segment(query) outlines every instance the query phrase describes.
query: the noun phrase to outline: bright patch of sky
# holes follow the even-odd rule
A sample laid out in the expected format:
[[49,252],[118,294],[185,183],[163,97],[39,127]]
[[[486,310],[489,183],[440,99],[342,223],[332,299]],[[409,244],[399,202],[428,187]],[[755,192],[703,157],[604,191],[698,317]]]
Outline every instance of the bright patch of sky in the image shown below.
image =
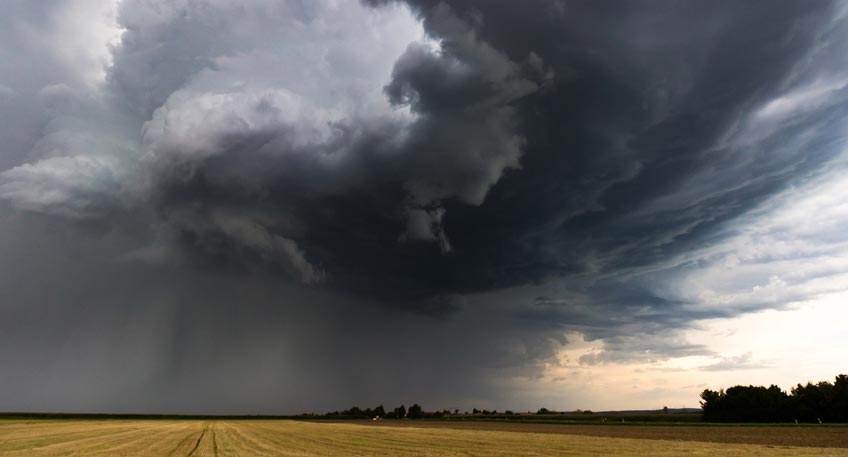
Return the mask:
[[657,339],[672,338],[689,345],[706,347],[708,354],[677,357],[640,357],[600,363],[585,363],[606,350],[604,340],[587,341],[580,332],[570,332],[555,361],[547,366],[544,377],[532,382],[533,388],[526,387],[526,380],[513,380],[530,400],[552,409],[603,409],[699,407],[698,396],[705,388],[718,389],[740,384],[769,385],[774,383],[787,390],[798,383],[817,382],[848,371],[848,331],[845,326],[848,319],[848,242],[848,178],[842,173],[834,173],[817,185],[783,192],[754,212],[738,235],[708,249],[712,263],[681,278],[680,291],[688,291],[692,310],[709,311],[758,309],[732,317],[694,321],[677,335],[658,335]]

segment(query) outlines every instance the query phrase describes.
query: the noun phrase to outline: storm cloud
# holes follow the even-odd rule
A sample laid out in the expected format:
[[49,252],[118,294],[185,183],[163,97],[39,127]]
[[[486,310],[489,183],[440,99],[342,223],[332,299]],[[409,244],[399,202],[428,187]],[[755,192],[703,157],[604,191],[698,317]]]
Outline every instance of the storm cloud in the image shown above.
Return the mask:
[[0,11],[0,105],[0,364],[0,409],[196,412],[291,412],[417,401],[433,407],[534,407],[540,396],[515,387],[544,375],[577,335],[599,345],[577,358],[580,366],[645,363],[695,356],[713,359],[703,371],[764,367],[748,349],[722,355],[683,336],[700,321],[777,309],[848,289],[842,271],[848,265],[842,200],[848,88],[846,8],[837,2],[613,2],[412,0],[355,2],[123,0],[112,3],[78,0],[5,3]]

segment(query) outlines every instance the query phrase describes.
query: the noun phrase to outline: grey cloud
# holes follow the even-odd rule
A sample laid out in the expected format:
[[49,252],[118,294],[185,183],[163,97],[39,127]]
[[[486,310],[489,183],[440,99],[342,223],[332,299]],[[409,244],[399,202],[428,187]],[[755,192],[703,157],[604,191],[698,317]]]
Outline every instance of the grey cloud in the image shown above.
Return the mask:
[[724,357],[717,363],[700,367],[700,370],[707,371],[725,371],[738,370],[761,369],[766,368],[769,366],[754,361],[752,352],[749,352],[733,357]]
[[419,209],[408,209],[407,216],[406,229],[401,236],[401,240],[432,241],[438,242],[443,253],[447,253],[451,251],[451,247],[446,235],[442,222],[445,212],[443,208],[436,208],[431,210]]
[[[253,180],[257,192],[277,200],[277,191],[247,175],[262,161],[272,164],[266,171],[279,168],[282,173],[263,177],[270,181],[288,179],[295,188],[307,186],[322,193],[337,187],[339,193],[352,190],[343,184],[358,170],[384,177],[400,196],[406,191],[408,201],[394,202],[383,210],[401,222],[403,217],[410,217],[402,234],[407,239],[436,241],[444,253],[452,250],[440,217],[430,235],[424,237],[415,215],[445,213],[437,206],[441,200],[454,197],[474,206],[482,203],[488,188],[498,181],[504,169],[517,167],[522,139],[510,132],[514,123],[509,103],[538,89],[538,84],[522,77],[520,67],[475,37],[473,32],[446,9],[439,14],[451,21],[448,37],[439,51],[414,42],[395,65],[391,83],[385,88],[389,98],[396,106],[410,105],[414,119],[389,112],[367,116],[355,112],[339,114],[333,106],[324,106],[309,93],[295,93],[284,86],[261,89],[242,87],[238,91],[221,93],[232,73],[243,72],[244,58],[220,58],[215,68],[199,72],[187,85],[170,95],[145,126],[143,147],[156,162],[155,173],[172,173],[173,165],[185,170],[177,179],[189,180],[211,168],[208,162],[216,157],[229,164],[218,185],[233,186],[221,181],[235,175],[240,182]],[[485,86],[489,86],[466,103],[434,109],[440,97],[460,98]],[[295,214],[306,202],[279,195]],[[309,183],[289,171],[307,168],[313,178]],[[443,73],[447,78],[420,78],[430,72]],[[158,192],[164,204],[171,205],[167,192]],[[382,150],[375,155],[370,150],[377,144]],[[541,64],[537,58],[533,61],[538,71]]]
[[56,157],[39,161],[32,165],[25,164],[0,174],[0,197],[10,200],[18,208],[33,211],[56,214],[73,218],[86,218],[104,215],[102,211],[107,203],[104,199],[109,199],[121,190],[121,169],[116,170],[115,164],[108,161],[90,157]]
[[[137,313],[139,323],[112,353],[105,349],[85,360],[92,374],[115,366],[137,341],[163,341],[140,358],[154,395],[187,410],[211,403],[212,391],[240,380],[214,371],[214,364],[238,368],[263,367],[256,396],[238,395],[252,406],[278,385],[338,391],[337,398],[377,401],[376,391],[392,392],[393,398],[503,398],[508,393],[486,380],[493,376],[536,376],[571,330],[605,347],[580,360],[585,364],[641,362],[712,353],[680,336],[695,320],[777,308],[833,289],[843,265],[821,254],[843,242],[840,218],[819,221],[819,230],[790,230],[758,213],[785,208],[773,199],[841,172],[846,110],[844,9],[831,2],[664,2],[568,3],[549,1],[368,1],[369,10],[354,2],[264,2],[124,0],[117,19],[124,31],[102,84],[94,86],[49,43],[26,40],[16,29],[52,30],[48,7],[18,2],[3,5],[0,52],[14,64],[0,69],[0,149],[0,214],[22,225],[4,234],[4,272],[28,255],[13,239],[36,245],[56,237],[46,227],[60,226],[67,243],[51,248],[82,260],[61,264],[73,274],[44,266],[49,251],[34,249],[25,269],[68,296],[50,295],[34,279],[2,289],[11,303],[44,303],[28,312],[6,304],[2,312],[30,321],[65,302],[68,319],[67,352],[120,338],[102,329]],[[196,404],[180,403],[178,394],[193,385],[192,369],[215,380]],[[27,359],[7,350],[2,357],[21,374],[1,381],[25,395]],[[777,277],[778,261],[829,259],[824,266]],[[379,368],[394,365],[448,376],[390,376]],[[38,340],[16,332],[13,337],[37,356],[48,353]],[[70,397],[86,399],[88,377],[79,371]],[[211,353],[202,344],[232,329],[234,334]],[[54,358],[46,371],[60,373],[69,359]],[[96,279],[111,261],[119,264],[103,283]],[[732,279],[721,275],[724,264],[741,265]],[[136,381],[123,377],[110,386],[117,392]],[[422,38],[405,5],[420,19],[427,39]],[[344,370],[347,386],[326,381]],[[299,409],[298,400],[287,398],[277,407]],[[365,352],[364,370],[349,361]],[[784,249],[744,250],[758,243]],[[173,382],[179,386],[171,395],[159,388]],[[72,311],[93,302],[77,321]],[[797,242],[791,247],[777,243],[788,236]]]
[[18,95],[17,92],[7,86],[0,84],[0,100],[4,101],[8,101]]
[[662,362],[674,358],[694,356],[713,355],[712,351],[704,345],[688,343],[672,330],[665,330],[660,334],[640,334],[636,332],[631,332],[626,335],[613,336],[605,338],[602,350],[591,352],[580,356],[578,360],[581,365],[587,365],[643,363],[653,363]]
[[30,148],[26,153],[31,161],[0,172],[0,196],[22,209],[77,218],[106,217],[112,212],[128,207],[136,199],[138,180],[135,174],[137,160],[134,156],[137,144],[126,137],[126,123],[121,115],[110,111],[108,104],[94,94],[62,84],[53,84],[44,87],[37,92],[31,101],[47,114],[40,129],[40,137],[30,143]]
[[[7,369],[0,374],[0,402],[8,409],[123,412],[286,413],[335,410],[349,404],[372,405],[420,402],[435,407],[493,407],[506,397],[498,388],[498,379],[510,378],[538,368],[538,360],[552,355],[541,351],[546,334],[534,326],[515,327],[506,313],[455,297],[443,297],[443,304],[459,307],[445,320],[393,309],[364,300],[285,283],[263,270],[247,276],[205,271],[177,264],[149,265],[114,260],[133,240],[114,232],[94,234],[82,227],[33,225],[40,215],[3,215],[0,274],[0,334],[12,343],[0,347],[0,360]],[[82,254],[87,259],[84,267],[77,262]]]
[[49,1],[36,3],[13,1],[0,5],[0,57],[5,63],[0,70],[0,83],[4,88],[0,97],[0,136],[3,140],[0,150],[0,169],[4,170],[33,159],[28,153],[50,120],[49,106],[44,105],[39,93],[43,88],[61,83],[74,90],[83,85],[85,79],[70,61],[58,57],[62,44],[51,39],[51,28],[63,18],[61,11],[62,1]]
[[[440,40],[440,48],[437,52],[423,45],[412,45],[395,65],[391,83],[385,88],[390,100],[396,105],[408,105],[423,118],[412,127],[414,136],[410,141],[413,152],[410,167],[414,172],[405,184],[417,202],[425,204],[452,197],[471,205],[482,205],[488,191],[501,177],[505,170],[518,168],[524,139],[515,132],[516,124],[514,109],[511,104],[539,90],[541,81],[536,81],[519,65],[478,37],[474,29],[454,15],[448,6],[441,4],[432,13],[433,35]],[[534,63],[542,65],[536,56]]]

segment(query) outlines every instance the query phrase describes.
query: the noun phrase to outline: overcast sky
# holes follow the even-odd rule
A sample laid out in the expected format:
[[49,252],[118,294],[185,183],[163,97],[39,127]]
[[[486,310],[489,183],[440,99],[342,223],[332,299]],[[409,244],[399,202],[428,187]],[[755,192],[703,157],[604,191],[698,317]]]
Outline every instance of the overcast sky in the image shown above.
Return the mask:
[[7,0],[0,3],[0,411],[291,413],[419,402],[426,408],[611,409],[697,407],[700,391],[738,385],[823,381],[848,370],[848,154],[848,17],[844,1],[735,1],[291,0]]

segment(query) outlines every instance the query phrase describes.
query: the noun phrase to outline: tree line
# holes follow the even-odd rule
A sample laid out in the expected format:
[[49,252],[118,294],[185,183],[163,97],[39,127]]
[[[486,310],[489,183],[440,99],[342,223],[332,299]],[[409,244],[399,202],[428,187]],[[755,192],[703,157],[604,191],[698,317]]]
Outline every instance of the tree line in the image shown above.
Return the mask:
[[363,409],[355,406],[346,410],[338,411],[328,412],[323,416],[330,417],[363,418],[409,418],[413,419],[429,417],[435,413],[425,413],[420,405],[416,403],[411,406],[407,409],[404,404],[391,410],[387,411],[382,404],[372,409],[368,408]]
[[822,381],[815,384],[809,382],[805,385],[799,384],[788,393],[773,385],[767,388],[762,386],[736,386],[717,391],[706,389],[701,394],[704,421],[713,422],[803,422],[812,423],[835,422],[848,422],[848,375],[841,374],[835,377],[835,382]]
[[[442,418],[450,416],[457,416],[462,415],[467,416],[471,414],[485,416],[513,416],[517,414],[510,410],[506,410],[502,411],[481,409],[474,408],[470,414],[469,411],[462,412],[458,409],[451,410],[447,409],[434,411],[424,411],[422,407],[416,403],[411,406],[407,409],[405,405],[401,405],[391,410],[386,410],[382,404],[374,408],[362,408],[355,406],[345,410],[327,412],[322,417],[356,418],[360,419],[369,418],[384,418],[399,419],[406,418],[410,419],[431,418]],[[537,414],[561,414],[542,407]],[[313,414],[302,414],[301,416],[321,417]],[[592,414],[592,411],[586,411],[585,414]]]

